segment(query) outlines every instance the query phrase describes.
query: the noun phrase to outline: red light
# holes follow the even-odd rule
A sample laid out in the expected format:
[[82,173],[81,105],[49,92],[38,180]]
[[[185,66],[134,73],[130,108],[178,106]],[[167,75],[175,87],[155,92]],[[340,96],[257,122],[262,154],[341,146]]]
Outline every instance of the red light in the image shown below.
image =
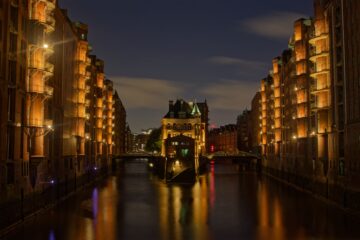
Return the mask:
[[210,151],[213,152],[214,152],[214,145],[211,145],[210,147]]

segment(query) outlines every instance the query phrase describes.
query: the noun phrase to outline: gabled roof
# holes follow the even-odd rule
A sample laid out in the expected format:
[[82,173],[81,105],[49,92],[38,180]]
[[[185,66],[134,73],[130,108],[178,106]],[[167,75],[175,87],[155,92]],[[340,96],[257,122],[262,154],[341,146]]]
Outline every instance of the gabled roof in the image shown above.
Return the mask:
[[[183,118],[193,118],[193,117],[192,113],[191,115],[192,109],[189,103],[188,103],[182,99],[178,99],[173,105],[171,110],[170,108],[168,112],[164,117],[165,118],[180,118],[181,115],[183,115]],[[172,111],[172,115],[171,113]]]

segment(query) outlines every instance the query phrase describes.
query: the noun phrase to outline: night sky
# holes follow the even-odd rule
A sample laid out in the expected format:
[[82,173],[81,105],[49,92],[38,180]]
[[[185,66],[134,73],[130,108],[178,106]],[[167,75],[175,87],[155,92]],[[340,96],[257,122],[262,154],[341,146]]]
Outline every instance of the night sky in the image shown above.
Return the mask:
[[169,99],[181,98],[200,102],[206,99],[210,108],[210,123],[218,126],[236,121],[236,116],[246,108],[250,108],[251,99],[259,87],[260,79],[266,76],[271,66],[271,60],[280,54],[286,47],[293,30],[293,23],[296,19],[313,15],[313,0],[290,1],[286,0],[258,0],[254,1],[234,0],[77,0],[59,0],[61,7],[69,10],[69,15],[73,21],[80,21],[89,24],[89,41],[94,49],[92,53],[105,61],[107,78],[113,80],[126,108],[131,129],[135,132],[151,127],[158,127],[163,116],[167,112]]

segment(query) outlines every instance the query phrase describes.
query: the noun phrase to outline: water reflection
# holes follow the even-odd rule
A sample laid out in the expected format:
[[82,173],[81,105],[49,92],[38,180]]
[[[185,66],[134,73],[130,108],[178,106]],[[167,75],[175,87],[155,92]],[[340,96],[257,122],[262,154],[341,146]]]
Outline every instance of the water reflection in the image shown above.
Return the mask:
[[[80,205],[82,209],[83,213],[84,221],[84,225],[78,225],[74,234],[76,235],[76,239],[116,239],[116,224],[117,218],[116,214],[117,210],[117,200],[118,194],[116,177],[111,177],[102,188],[95,187],[92,192],[90,199],[86,199],[82,201]],[[75,237],[71,235],[68,237],[72,238]]]
[[92,195],[92,205],[93,215],[94,223],[96,226],[96,221],[98,210],[98,189],[96,188],[94,188]]
[[274,239],[286,239],[284,231],[284,225],[282,217],[282,209],[277,196],[275,196],[272,200],[268,194],[268,189],[264,183],[265,182],[258,182],[258,208],[259,218],[258,216],[260,228],[258,229],[257,234],[259,239],[267,239],[265,238]]
[[51,240],[55,240],[56,238],[55,239],[55,234],[53,229],[51,229],[49,234],[49,238],[47,239]]
[[169,185],[162,184],[159,188],[159,210],[160,226],[159,224],[162,239],[185,239],[190,237],[193,239],[208,239],[208,225],[207,227],[209,206],[208,189],[207,177],[201,177],[199,181],[193,185],[186,186],[186,185],[179,186],[179,185]]
[[49,213],[42,215],[12,233],[4,239],[28,239],[29,235],[36,239],[60,240],[65,239],[94,239],[98,240],[133,239],[172,239],[176,240],[185,239],[301,239],[307,238],[326,239],[341,238],[360,238],[359,223],[359,218],[347,214],[336,208],[302,193],[268,179],[263,178],[251,173],[239,173],[235,165],[226,165],[210,164],[208,174],[201,176],[198,182],[193,185],[167,185],[147,172],[146,164],[139,162],[124,167],[116,176],[110,177],[102,183],[97,185],[90,191],[74,195]]

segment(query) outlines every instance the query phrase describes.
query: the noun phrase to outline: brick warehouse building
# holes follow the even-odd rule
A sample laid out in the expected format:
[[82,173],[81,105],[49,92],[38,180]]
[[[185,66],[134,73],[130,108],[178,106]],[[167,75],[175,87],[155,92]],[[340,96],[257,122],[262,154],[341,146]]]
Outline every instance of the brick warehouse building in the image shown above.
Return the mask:
[[0,46],[0,122],[0,134],[1,138],[0,153],[0,228],[43,206],[71,192],[79,186],[89,181],[96,174],[95,170],[107,169],[113,155],[123,151],[115,148],[117,142],[120,148],[124,143],[125,131],[126,114],[119,97],[115,92],[112,81],[105,79],[104,62],[90,54],[92,50],[87,40],[88,28],[86,24],[70,21],[66,11],[59,8],[56,0],[2,1],[0,8],[0,21],[2,32]]
[[265,171],[269,174],[286,180],[339,203],[346,207],[360,209],[359,152],[360,140],[359,75],[358,71],[360,54],[358,46],[360,31],[356,23],[360,22],[359,16],[355,13],[360,10],[360,2],[353,0],[348,1],[336,0],[315,0],[314,4],[315,14],[314,18],[297,20],[294,24],[294,33],[289,42],[289,47],[280,56],[273,59],[273,67],[268,76],[261,81],[260,96],[260,113],[256,100],[259,93],[255,95],[252,105],[252,119],[260,119],[260,123],[252,128],[251,136],[259,136]]

